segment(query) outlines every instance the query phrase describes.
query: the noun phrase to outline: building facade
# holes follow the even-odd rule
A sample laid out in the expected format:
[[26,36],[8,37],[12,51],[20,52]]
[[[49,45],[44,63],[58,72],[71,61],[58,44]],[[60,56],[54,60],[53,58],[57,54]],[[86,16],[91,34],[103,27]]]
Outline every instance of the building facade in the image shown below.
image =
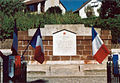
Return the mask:
[[94,16],[99,16],[99,12],[98,11],[100,8],[102,4],[103,3],[99,0],[69,0],[71,1],[67,0],[25,0],[24,2],[27,6],[29,11],[38,13],[39,14],[43,12],[46,12],[49,8],[57,6],[60,7],[61,11],[62,9],[62,14],[65,14],[66,11],[72,11],[74,13],[78,13],[81,18],[87,18],[87,16],[85,10],[86,7],[89,6],[93,9],[94,13]]

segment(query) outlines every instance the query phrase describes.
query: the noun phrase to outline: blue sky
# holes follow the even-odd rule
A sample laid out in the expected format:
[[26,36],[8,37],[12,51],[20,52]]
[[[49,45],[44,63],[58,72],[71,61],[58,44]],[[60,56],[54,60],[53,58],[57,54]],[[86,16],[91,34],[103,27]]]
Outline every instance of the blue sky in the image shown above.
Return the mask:
[[76,10],[81,7],[79,6],[83,6],[81,5],[83,4],[87,1],[89,0],[60,0],[63,5],[64,5],[68,12],[69,11],[71,10],[74,11]]

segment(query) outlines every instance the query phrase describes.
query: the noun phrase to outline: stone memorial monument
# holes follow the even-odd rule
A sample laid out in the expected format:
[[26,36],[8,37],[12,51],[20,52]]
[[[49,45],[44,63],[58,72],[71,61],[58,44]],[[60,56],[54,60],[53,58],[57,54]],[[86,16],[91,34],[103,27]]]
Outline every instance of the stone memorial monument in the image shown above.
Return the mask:
[[[88,64],[95,63],[96,65],[96,62],[93,57],[92,54],[92,38],[91,27],[85,27],[84,24],[51,24],[49,25],[45,25],[44,28],[40,28],[41,32],[43,45],[45,61],[44,60],[44,64]],[[30,29],[27,31],[19,31],[18,34],[18,53],[21,55],[28,44],[29,40],[30,41],[36,30],[37,29]],[[109,30],[102,30],[99,28],[95,28],[96,32],[97,31],[104,43],[110,51],[111,47],[111,38],[112,40],[111,31]],[[31,45],[30,47],[29,45],[27,52],[25,53],[25,57],[29,62],[29,64],[38,64],[38,63],[34,61],[34,54],[35,52]]]

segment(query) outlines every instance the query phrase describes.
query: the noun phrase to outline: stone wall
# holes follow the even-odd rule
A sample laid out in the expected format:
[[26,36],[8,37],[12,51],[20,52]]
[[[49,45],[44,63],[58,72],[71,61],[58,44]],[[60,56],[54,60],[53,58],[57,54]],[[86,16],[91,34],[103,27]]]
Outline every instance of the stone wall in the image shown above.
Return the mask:
[[[76,44],[77,48],[76,46],[77,55],[75,56],[53,56],[53,38],[52,34],[50,37],[50,35],[45,36],[45,34],[42,35],[43,45],[45,57],[45,62],[50,61],[78,61],[83,60],[85,64],[91,63],[91,61],[95,61],[94,60],[92,56],[92,37],[89,35],[85,36],[87,35],[77,35],[76,38]],[[19,31],[18,34],[18,52],[21,56],[23,52],[28,44],[32,37],[33,36],[29,36],[30,33],[27,31]],[[102,34],[100,36],[103,41],[109,50],[111,50],[111,41],[112,37],[111,35],[111,31],[107,30],[102,30],[98,33]],[[34,47],[33,49],[31,45],[29,45],[28,49],[25,54],[25,56],[24,54],[26,60],[29,60],[34,61]],[[69,25],[72,26],[74,29],[74,26],[77,26],[75,25]],[[41,33],[45,33],[43,32],[42,32],[44,28],[41,30]],[[68,27],[70,26],[68,25],[67,25]],[[55,27],[54,24],[53,26]],[[62,26],[64,26],[63,24]],[[32,32],[31,34],[33,34]]]

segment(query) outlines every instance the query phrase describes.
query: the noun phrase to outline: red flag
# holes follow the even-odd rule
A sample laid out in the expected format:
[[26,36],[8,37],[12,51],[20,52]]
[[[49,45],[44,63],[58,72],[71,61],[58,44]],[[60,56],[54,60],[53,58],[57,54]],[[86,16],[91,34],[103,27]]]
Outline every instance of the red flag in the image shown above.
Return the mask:
[[18,56],[15,56],[15,76],[19,76],[21,73],[21,58],[18,54]]

